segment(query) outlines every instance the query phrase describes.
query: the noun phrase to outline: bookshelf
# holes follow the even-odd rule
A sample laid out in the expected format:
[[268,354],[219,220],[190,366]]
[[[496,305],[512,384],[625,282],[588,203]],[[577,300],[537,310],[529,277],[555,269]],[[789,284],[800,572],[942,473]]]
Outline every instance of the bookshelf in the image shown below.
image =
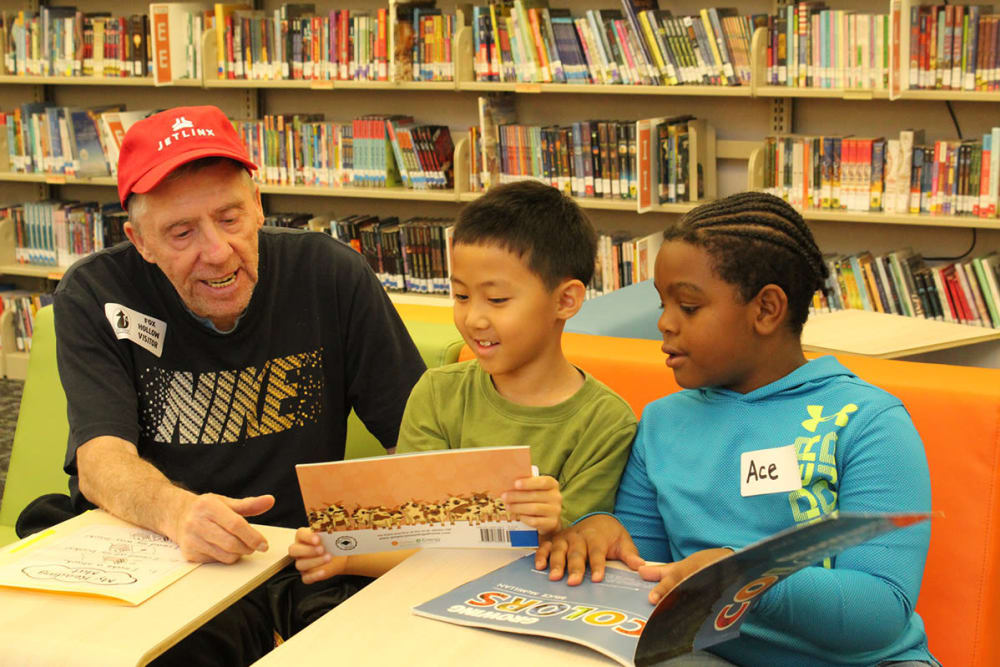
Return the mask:
[[[0,92],[5,108],[23,101],[49,101],[68,106],[85,106],[113,100],[125,102],[129,109],[169,107],[181,104],[215,104],[236,120],[280,113],[324,113],[327,119],[340,121],[368,113],[404,110],[418,121],[450,125],[455,141],[456,179],[454,191],[437,191],[261,185],[267,210],[300,210],[335,216],[369,212],[381,215],[455,216],[460,205],[480,195],[470,191],[463,166],[469,149],[464,130],[478,122],[476,97],[487,92],[515,92],[518,122],[526,124],[566,124],[585,118],[650,118],[688,113],[707,120],[717,131],[718,191],[724,195],[759,184],[762,138],[775,133],[869,133],[888,136],[906,127],[925,127],[929,138],[954,138],[956,131],[944,103],[950,101],[965,137],[971,137],[998,123],[992,102],[1000,102],[1000,92],[905,90],[892,102],[886,90],[806,89],[764,85],[765,34],[755,31],[751,46],[751,83],[743,86],[646,86],[476,82],[472,62],[472,29],[458,23],[453,42],[456,80],[440,82],[353,81],[219,81],[215,64],[215,33],[207,30],[202,39],[203,79],[156,87],[147,79],[98,79],[0,76]],[[824,251],[849,253],[864,249],[877,253],[908,245],[927,255],[953,256],[963,253],[976,233],[975,253],[1000,247],[1000,219],[836,211],[804,211]],[[75,179],[34,174],[0,174],[6,199],[114,199],[114,179]],[[651,234],[695,205],[683,203],[653,206],[649,213],[637,214],[634,200],[579,199],[601,232],[625,230],[635,235]],[[112,5],[106,0],[80,0],[74,4],[84,11],[140,12],[148,4],[129,0]],[[620,8],[619,0],[549,0],[552,7],[571,8],[575,16],[589,9]],[[315,0],[318,9],[343,8],[370,10],[386,6],[386,1],[358,0],[350,3]],[[888,2],[875,7],[865,0],[829,0],[830,7],[863,12],[888,11]],[[783,0],[751,0],[739,4],[740,13],[768,13],[788,4]],[[677,15],[695,12],[706,3],[682,0],[659,3]],[[252,1],[258,9],[273,10],[282,4],[274,0]],[[1000,366],[1000,346],[981,363]],[[459,3],[441,0],[436,4],[447,12],[458,9]]]

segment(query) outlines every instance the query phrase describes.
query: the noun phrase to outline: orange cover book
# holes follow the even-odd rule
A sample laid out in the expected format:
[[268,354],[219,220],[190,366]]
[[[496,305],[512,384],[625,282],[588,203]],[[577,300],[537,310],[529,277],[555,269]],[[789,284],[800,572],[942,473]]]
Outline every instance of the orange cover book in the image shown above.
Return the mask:
[[335,555],[351,555],[421,547],[535,547],[538,543],[537,531],[514,518],[500,498],[504,492],[513,488],[515,480],[532,475],[529,447],[520,446],[432,451],[323,463],[297,465],[296,470],[310,527],[318,533],[328,551]]

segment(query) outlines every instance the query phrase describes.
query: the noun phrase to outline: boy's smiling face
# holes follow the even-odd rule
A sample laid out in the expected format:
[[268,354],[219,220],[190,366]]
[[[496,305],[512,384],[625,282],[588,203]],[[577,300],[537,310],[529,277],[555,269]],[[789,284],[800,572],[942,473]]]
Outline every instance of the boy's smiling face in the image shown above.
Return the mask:
[[558,290],[549,290],[539,276],[530,270],[521,257],[496,245],[456,244],[452,251],[452,283],[454,295],[453,317],[456,326],[486,372],[493,376],[495,382],[529,372],[533,365],[547,361],[546,357],[552,350],[559,351],[562,320],[558,316]]
[[683,241],[665,241],[657,256],[654,282],[662,303],[662,312],[657,324],[664,341],[662,349],[668,356],[666,363],[674,372],[677,383],[686,388],[714,386],[745,393],[758,387],[761,363],[754,323],[756,312],[752,302],[744,305],[736,286],[724,281],[713,272],[711,257],[704,249]]

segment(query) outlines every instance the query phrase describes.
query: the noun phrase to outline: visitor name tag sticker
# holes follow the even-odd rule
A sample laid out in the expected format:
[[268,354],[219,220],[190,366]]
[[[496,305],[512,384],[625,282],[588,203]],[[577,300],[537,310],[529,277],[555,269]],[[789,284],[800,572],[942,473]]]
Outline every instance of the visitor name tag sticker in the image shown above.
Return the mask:
[[118,340],[127,339],[145,349],[157,357],[161,357],[166,328],[166,322],[139,312],[133,309],[114,303],[105,303],[105,314]]
[[766,494],[793,491],[802,488],[801,479],[795,446],[790,444],[781,447],[758,450],[741,454],[741,495],[745,497]]

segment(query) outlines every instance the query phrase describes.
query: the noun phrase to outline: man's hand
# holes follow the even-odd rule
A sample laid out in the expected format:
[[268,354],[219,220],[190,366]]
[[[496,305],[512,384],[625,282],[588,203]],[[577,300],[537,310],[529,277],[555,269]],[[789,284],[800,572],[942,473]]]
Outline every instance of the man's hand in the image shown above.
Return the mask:
[[183,493],[172,529],[168,536],[180,546],[182,555],[189,561],[234,563],[242,556],[258,551],[264,552],[268,549],[267,541],[261,533],[252,527],[244,517],[255,516],[268,511],[275,503],[274,497],[270,495],[257,496],[237,499],[210,493],[198,495],[177,489]]
[[688,576],[706,566],[731,555],[733,551],[727,548],[713,548],[696,552],[682,560],[672,563],[661,565],[645,565],[637,569],[640,575],[645,581],[660,581],[649,593],[649,603],[656,604],[679,583]]
[[514,489],[503,493],[503,500],[507,507],[520,520],[536,529],[543,536],[553,533],[560,528],[561,498],[558,481],[550,475],[523,478],[516,480]]
[[295,566],[300,572],[303,583],[308,584],[324,580],[343,573],[348,559],[347,556],[334,557],[325,550],[318,535],[308,528],[303,527],[296,531],[295,540],[289,547],[288,553],[295,561]]
[[555,581],[562,578],[564,570],[568,571],[567,583],[572,586],[580,585],[589,559],[591,570],[591,581],[598,582],[603,579],[607,559],[620,560],[634,570],[645,564],[626,529],[612,515],[598,514],[578,522],[555,535],[551,540],[542,543],[536,553],[535,564],[536,569],[544,569],[547,561],[550,569],[549,579]]

